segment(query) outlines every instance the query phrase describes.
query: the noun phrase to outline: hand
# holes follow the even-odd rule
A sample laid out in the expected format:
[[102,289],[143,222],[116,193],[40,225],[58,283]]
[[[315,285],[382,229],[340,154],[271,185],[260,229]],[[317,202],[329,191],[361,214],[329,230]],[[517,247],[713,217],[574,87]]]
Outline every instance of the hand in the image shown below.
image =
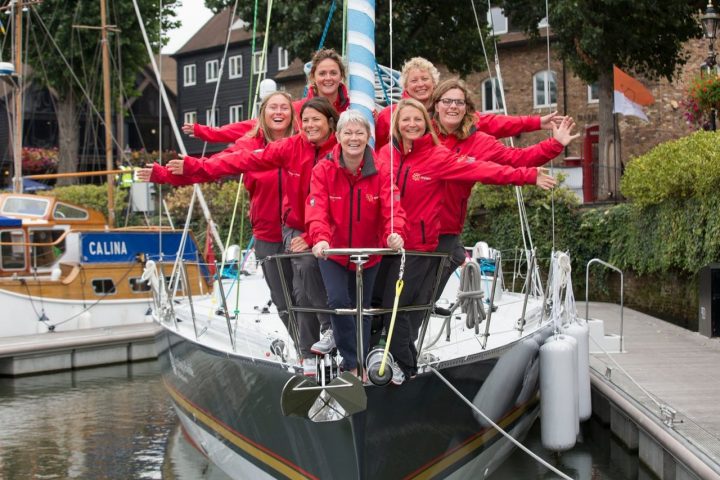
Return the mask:
[[140,182],[149,182],[151,177],[153,164],[146,164],[146,168],[140,168],[135,170],[135,178]]
[[185,123],[182,127],[182,132],[194,138],[194,124],[189,123]]
[[166,166],[167,166],[168,171],[175,175],[183,175],[184,167],[184,160],[180,159],[173,159],[168,162]]
[[387,238],[387,243],[388,247],[392,249],[397,251],[404,247],[404,240],[399,234],[395,233],[391,233]]
[[298,236],[291,239],[290,246],[290,253],[298,253],[306,251],[310,248],[306,241],[302,237]]
[[576,127],[573,118],[568,116],[563,118],[563,119],[559,126],[552,124],[553,137],[560,143],[564,146],[566,146],[573,140],[580,137],[580,133],[572,134],[572,130]]
[[[312,251],[315,257],[320,258],[327,258],[327,255],[323,252],[330,247],[328,242],[323,240],[317,243],[312,247]],[[300,237],[295,237],[298,238]]]
[[540,128],[547,130],[552,130],[554,125],[558,127],[566,117],[558,114],[559,112],[555,111],[547,115],[541,117]]
[[557,185],[557,180],[549,174],[547,169],[543,168],[537,168],[537,174],[536,185],[540,188],[545,190],[549,190]]

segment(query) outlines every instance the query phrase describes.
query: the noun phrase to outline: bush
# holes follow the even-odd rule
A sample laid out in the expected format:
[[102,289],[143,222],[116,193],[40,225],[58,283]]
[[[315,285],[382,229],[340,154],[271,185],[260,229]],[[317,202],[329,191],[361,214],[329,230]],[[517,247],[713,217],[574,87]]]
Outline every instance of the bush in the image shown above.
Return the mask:
[[[44,194],[56,197],[60,200],[66,202],[97,210],[103,213],[107,217],[108,213],[107,206],[108,191],[106,185],[74,185],[54,188]],[[115,189],[115,210],[116,218],[121,218],[127,203],[128,190],[124,189]]]
[[621,181],[621,192],[636,205],[641,208],[667,201],[693,198],[704,199],[717,196],[717,189],[720,184],[720,136],[714,132],[699,131],[686,137],[659,145],[646,154],[631,160]]
[[[213,219],[216,223],[223,242],[227,242],[227,236],[232,218],[238,185],[238,181],[228,181],[221,183],[208,183],[200,186],[206,201],[210,208]],[[171,189],[165,197],[167,205],[176,228],[183,228],[193,190],[193,186],[187,186]],[[248,196],[243,187],[242,194],[242,201],[239,205],[231,238],[230,244],[240,244],[244,248],[252,236],[250,223],[247,217],[249,209]],[[196,239],[201,245],[205,240],[207,225],[197,200],[191,221],[191,228]],[[242,236],[240,229],[242,225]],[[245,212],[244,217],[241,212]]]

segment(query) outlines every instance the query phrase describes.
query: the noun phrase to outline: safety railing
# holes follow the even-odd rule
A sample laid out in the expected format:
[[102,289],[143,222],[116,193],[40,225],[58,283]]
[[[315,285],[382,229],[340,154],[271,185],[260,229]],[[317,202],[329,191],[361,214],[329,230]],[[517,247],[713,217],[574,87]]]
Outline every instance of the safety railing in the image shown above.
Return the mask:
[[589,273],[591,265],[595,263],[598,263],[619,273],[621,281],[620,286],[620,352],[624,351],[623,350],[624,316],[624,274],[619,268],[598,258],[593,258],[586,264],[586,274],[585,281],[586,285],[585,294],[585,319],[589,321]]

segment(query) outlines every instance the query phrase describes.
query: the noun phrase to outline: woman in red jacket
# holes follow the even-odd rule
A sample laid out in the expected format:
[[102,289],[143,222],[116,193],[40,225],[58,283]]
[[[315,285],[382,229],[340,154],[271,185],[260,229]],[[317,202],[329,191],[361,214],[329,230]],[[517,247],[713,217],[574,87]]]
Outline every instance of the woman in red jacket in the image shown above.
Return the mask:
[[[282,178],[282,168],[273,170],[248,172],[243,176],[243,182],[250,195],[250,216],[255,243],[255,254],[261,265],[272,299],[285,326],[289,328],[289,317],[287,307],[277,266],[261,260],[269,256],[283,252],[281,224]],[[138,176],[141,180],[178,185],[186,185],[211,181],[224,176],[223,168],[227,169],[227,176],[235,175],[227,166],[229,156],[239,151],[252,151],[265,148],[266,144],[293,135],[294,113],[291,96],[284,92],[274,92],[265,97],[260,107],[260,112],[254,129],[242,136],[229,148],[210,157],[206,162],[218,165],[212,176],[201,170],[197,176],[178,174],[178,166],[182,168],[182,161],[175,160],[171,161],[172,167],[161,166],[156,163],[150,168],[138,170]],[[291,284],[291,270],[286,268],[286,282]]]
[[[377,248],[388,247],[396,250],[403,247],[404,212],[398,203],[391,207],[393,191],[388,168],[377,166],[373,151],[367,145],[372,127],[358,111],[349,110],[340,115],[336,134],[340,145],[336,146],[327,161],[321,162],[313,168],[310,193],[306,205],[306,222],[312,242],[314,255],[319,258],[319,266],[328,296],[328,304],[331,309],[352,308],[356,306],[355,264],[346,256],[325,256],[325,248]],[[332,315],[334,340],[343,359],[343,369],[357,373],[358,357],[356,337],[356,317],[352,315]],[[368,308],[380,260],[380,256],[371,256],[363,266],[363,307]],[[364,358],[367,351],[370,331],[369,318],[365,317],[363,323],[363,350],[359,358]]]
[[[432,99],[434,106],[432,120],[442,144],[455,153],[487,158],[493,162],[518,167],[537,167],[543,165],[561,153],[566,146],[580,135],[571,133],[575,125],[571,117],[565,117],[558,126],[551,122],[553,137],[526,148],[511,148],[478,130],[476,124],[476,110],[465,83],[458,79],[448,79],[435,88]],[[445,271],[437,293],[439,296],[453,271],[464,263],[466,256],[464,247],[460,239],[466,217],[468,201],[474,182],[451,181],[445,184],[444,204],[440,212],[440,231],[438,251],[450,254],[450,261]]]
[[[434,106],[432,99],[434,91],[439,82],[439,72],[431,62],[422,57],[414,57],[405,62],[402,68],[400,82],[403,91],[402,98],[412,98],[419,101],[431,113]],[[540,129],[551,129],[553,123],[558,124],[564,118],[555,112],[544,116],[510,116],[495,114],[481,114],[475,111],[476,119],[476,126],[480,131],[498,138],[513,136],[523,132],[534,131]],[[376,132],[376,140],[375,147],[378,152],[390,139],[391,110],[395,112],[396,106],[388,106],[377,115],[375,128]]]
[[[407,217],[405,244],[405,249],[432,252],[437,248],[440,226],[440,211],[444,193],[445,181],[454,180],[470,181],[497,184],[535,184],[543,188],[552,188],[556,180],[535,168],[517,168],[501,165],[488,161],[488,155],[478,158],[454,153],[441,145],[431,125],[430,118],[424,106],[413,98],[399,101],[392,124],[392,143],[384,146],[379,155],[379,163],[390,166],[393,180],[400,190],[400,199]],[[406,261],[404,287],[399,302],[401,306],[430,303],[438,264],[436,258],[411,256]],[[390,350],[405,377],[415,375],[417,368],[417,354],[414,343],[424,313],[416,314],[401,313],[397,317]],[[393,282],[386,282],[383,295],[383,307],[391,307],[395,293]],[[398,268],[397,261],[389,260],[387,279],[396,278]],[[400,377],[395,383],[401,383],[404,378]]]
[[324,48],[317,51],[312,58],[307,95],[303,98],[293,103],[296,113],[296,118],[300,118],[299,112],[305,102],[313,98],[320,97],[326,97],[339,115],[348,109],[350,105],[350,100],[347,88],[343,82],[346,80],[346,70],[341,56],[333,49]]

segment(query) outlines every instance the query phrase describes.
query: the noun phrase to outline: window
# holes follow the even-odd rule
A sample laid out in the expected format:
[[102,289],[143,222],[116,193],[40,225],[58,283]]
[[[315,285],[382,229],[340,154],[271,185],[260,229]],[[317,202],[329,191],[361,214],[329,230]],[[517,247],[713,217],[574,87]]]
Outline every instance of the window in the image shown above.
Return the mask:
[[503,13],[502,9],[498,7],[493,7],[488,11],[487,18],[487,22],[491,29],[494,29],[493,33],[496,35],[503,34],[508,32],[508,19]]
[[219,109],[216,108],[214,112],[213,112],[209,109],[206,110],[206,119],[205,124],[208,126],[216,127],[220,124],[218,124],[219,118]]
[[597,82],[590,85],[588,85],[588,103],[599,103],[599,87],[597,83]]
[[133,277],[129,278],[129,287],[133,293],[143,293],[151,290],[149,281],[144,280],[140,277]]
[[50,201],[47,199],[40,198],[36,199],[25,197],[8,197],[5,201],[2,208],[2,213],[39,217],[45,217]]
[[189,111],[184,113],[184,123],[193,124],[197,123],[197,112],[195,111]]
[[66,204],[58,202],[55,207],[53,213],[53,218],[58,219],[76,219],[80,220],[88,218],[88,213],[86,210]]
[[242,121],[243,117],[243,105],[234,105],[229,107],[229,123],[234,123]]
[[24,232],[21,230],[0,231],[0,243],[12,243],[12,245],[4,245],[0,246],[0,267],[5,270],[25,270],[26,266],[26,258],[25,254],[26,248],[24,244],[25,240]]
[[490,112],[503,111],[503,104],[498,78],[488,78],[483,82],[482,89],[482,111]]
[[242,63],[242,55],[237,55],[229,57],[229,78],[238,78],[242,77],[243,72]]
[[219,62],[216,58],[216,60],[211,60],[206,62],[205,67],[206,65],[205,79],[206,83],[215,82],[218,80],[219,74]]
[[57,259],[65,253],[66,249],[65,240],[55,243],[63,234],[65,230],[59,229],[32,229],[29,233],[30,243],[43,244],[31,247],[31,266],[35,268],[43,268],[50,267],[56,263]]
[[288,68],[289,64],[289,59],[288,50],[285,49],[281,47],[278,47],[278,70],[285,70]]
[[104,278],[106,279],[93,279],[91,283],[93,290],[96,295],[107,295],[116,294],[116,291],[114,283],[112,279]]
[[191,86],[196,84],[196,65],[194,64],[184,65],[183,72],[183,86]]
[[262,65],[261,66],[260,61],[262,56],[262,52],[255,52],[253,55],[253,74],[265,73],[267,70],[267,56],[266,56]]
[[557,85],[555,72],[545,70],[537,73],[533,76],[533,87],[534,107],[538,108],[555,106],[557,103]]

